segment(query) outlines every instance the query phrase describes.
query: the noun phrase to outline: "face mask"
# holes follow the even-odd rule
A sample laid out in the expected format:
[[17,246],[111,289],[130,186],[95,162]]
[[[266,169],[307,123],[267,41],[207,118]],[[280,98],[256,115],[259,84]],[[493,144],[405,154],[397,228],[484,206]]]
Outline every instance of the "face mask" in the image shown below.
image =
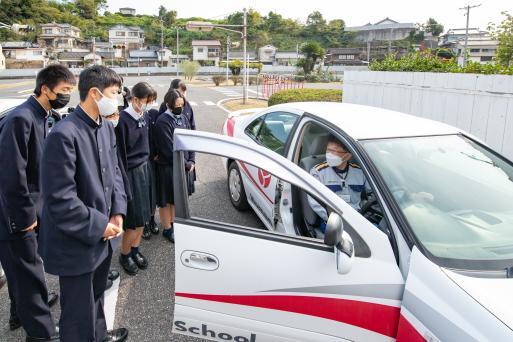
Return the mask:
[[342,164],[343,160],[341,157],[335,154],[331,153],[327,152],[329,153],[326,153],[326,161],[330,167],[336,167]]
[[183,111],[183,107],[176,107],[176,108],[172,110],[172,114],[177,115],[181,115]]
[[118,108],[118,103],[117,99],[111,99],[107,97],[101,92],[100,93],[102,97],[99,101],[95,101],[97,105],[100,115],[104,116],[109,116],[116,112]]
[[57,97],[53,100],[49,99],[49,103],[52,108],[55,109],[60,109],[64,107],[69,103],[71,95],[70,94],[56,93],[55,93]]

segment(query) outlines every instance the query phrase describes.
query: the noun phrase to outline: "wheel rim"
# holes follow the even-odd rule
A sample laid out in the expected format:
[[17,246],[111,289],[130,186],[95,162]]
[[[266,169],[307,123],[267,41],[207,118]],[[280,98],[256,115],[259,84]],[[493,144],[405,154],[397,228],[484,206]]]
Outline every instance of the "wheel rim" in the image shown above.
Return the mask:
[[230,195],[233,201],[237,202],[240,200],[241,194],[241,181],[240,176],[236,169],[232,169],[230,172],[229,181]]

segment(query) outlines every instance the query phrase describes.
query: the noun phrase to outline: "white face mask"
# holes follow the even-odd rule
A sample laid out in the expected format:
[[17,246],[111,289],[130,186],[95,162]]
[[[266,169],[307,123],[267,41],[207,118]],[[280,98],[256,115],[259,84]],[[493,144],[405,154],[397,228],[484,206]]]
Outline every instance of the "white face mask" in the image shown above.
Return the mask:
[[335,154],[328,152],[326,154],[326,161],[330,167],[337,167],[345,160],[339,156]]
[[97,105],[100,115],[104,117],[109,116],[116,112],[118,109],[118,103],[117,99],[112,99],[105,96],[102,92],[97,89],[101,95],[102,97],[99,101],[95,101]]

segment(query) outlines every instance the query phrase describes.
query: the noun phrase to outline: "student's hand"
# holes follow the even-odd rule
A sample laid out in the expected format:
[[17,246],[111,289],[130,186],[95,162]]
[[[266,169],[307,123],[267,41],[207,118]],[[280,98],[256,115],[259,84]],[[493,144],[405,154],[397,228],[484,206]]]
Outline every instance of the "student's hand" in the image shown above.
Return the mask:
[[37,226],[37,219],[35,222],[25,229],[24,229],[21,231],[26,232],[34,230]]
[[193,172],[195,168],[195,164],[193,162],[192,165],[190,167],[189,172]]
[[110,222],[107,225],[105,230],[103,236],[104,241],[112,239],[117,237],[121,235],[122,231],[123,230],[119,227],[118,227]]
[[123,216],[118,214],[119,215],[114,215],[110,218],[109,222],[115,225],[119,228],[122,228],[123,226]]

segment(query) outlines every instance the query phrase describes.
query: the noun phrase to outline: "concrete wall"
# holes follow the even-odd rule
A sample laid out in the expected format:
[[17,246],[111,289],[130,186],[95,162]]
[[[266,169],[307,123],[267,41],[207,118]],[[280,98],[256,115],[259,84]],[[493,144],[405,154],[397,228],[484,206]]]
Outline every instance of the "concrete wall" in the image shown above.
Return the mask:
[[470,133],[484,141],[494,149],[513,160],[513,76],[495,75],[389,72],[355,72],[349,71],[344,74],[344,102],[368,105],[395,110],[447,123],[460,128]]

